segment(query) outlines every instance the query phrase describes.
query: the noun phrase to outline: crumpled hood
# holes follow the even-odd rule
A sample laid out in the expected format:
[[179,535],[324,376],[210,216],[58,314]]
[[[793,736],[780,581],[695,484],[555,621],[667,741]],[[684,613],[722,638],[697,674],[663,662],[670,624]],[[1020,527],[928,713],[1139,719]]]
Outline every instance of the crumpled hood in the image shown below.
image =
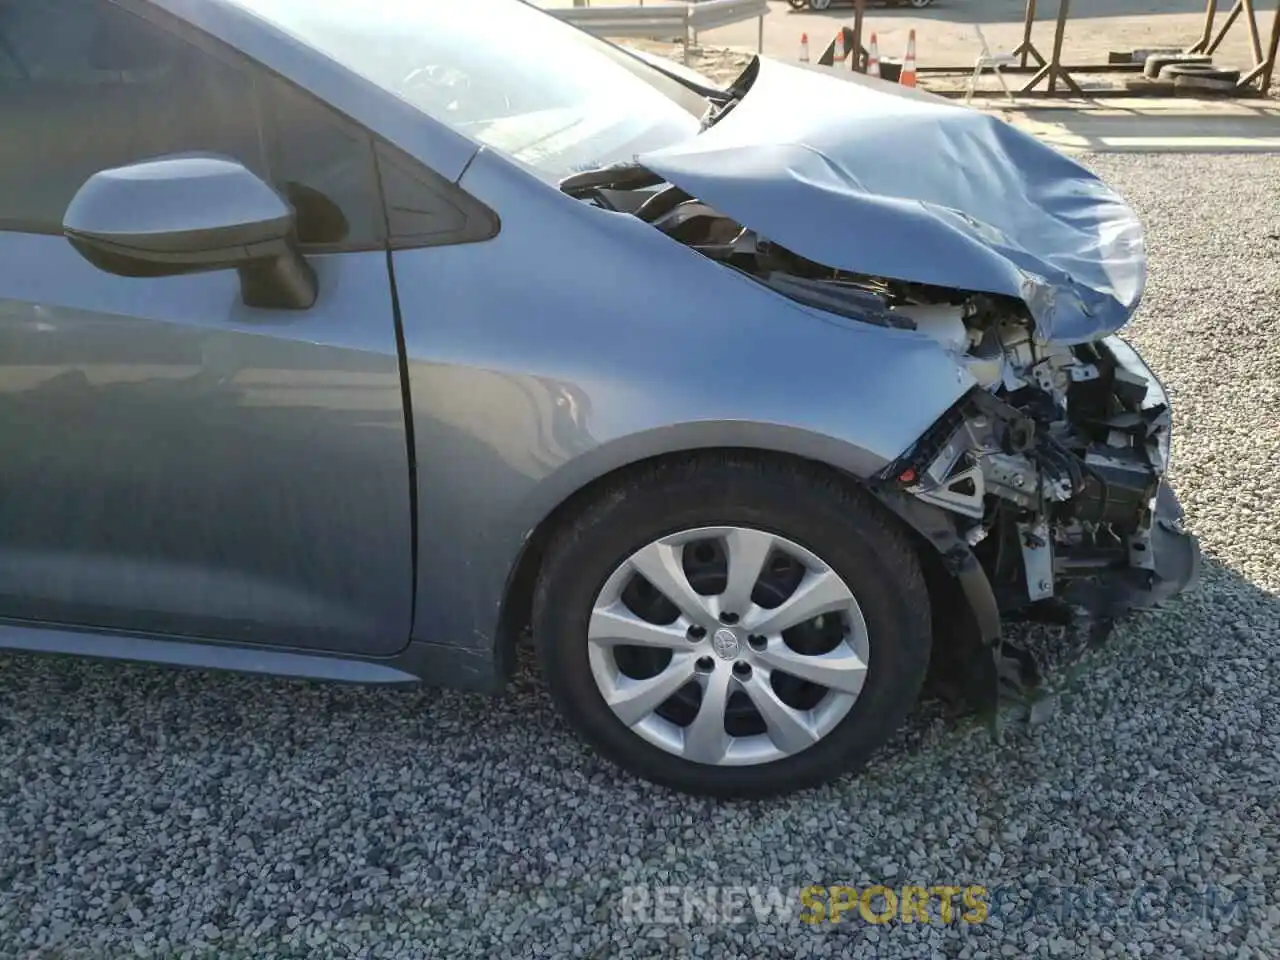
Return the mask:
[[715,125],[692,139],[636,157],[639,164],[766,238],[807,259],[848,272],[1020,298],[1026,303],[1042,337],[1065,344],[1091,341],[1120,329],[1137,308],[1147,276],[1141,223],[1130,207],[1087,169],[1001,120],[932,95],[850,73],[840,74],[760,59],[751,68],[760,71],[743,99]]

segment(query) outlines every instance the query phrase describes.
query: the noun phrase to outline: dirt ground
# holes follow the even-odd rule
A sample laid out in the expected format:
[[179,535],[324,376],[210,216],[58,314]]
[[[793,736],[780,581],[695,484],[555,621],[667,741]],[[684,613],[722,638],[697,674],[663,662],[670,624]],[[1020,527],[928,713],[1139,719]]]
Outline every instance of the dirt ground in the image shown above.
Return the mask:
[[[993,52],[1013,50],[1022,40],[1025,0],[940,0],[928,9],[869,7],[864,22],[864,37],[875,32],[881,57],[900,58],[905,51],[909,29],[916,30],[918,64],[922,66],[969,66],[980,51],[979,29]],[[1205,0],[1073,0],[1064,38],[1063,61],[1066,65],[1105,63],[1110,50],[1185,48],[1200,37],[1205,21]],[[816,59],[842,25],[853,25],[853,6],[835,6],[826,12],[794,11],[782,0],[770,0],[770,11],[764,22],[764,53],[780,58],[798,58],[801,34],[808,34],[811,58]],[[1255,63],[1247,23],[1241,18],[1233,24],[1215,55],[1216,64],[1248,70]],[[755,51],[759,24],[752,20],[705,32],[698,39],[705,48],[724,47]],[[1055,0],[1040,0],[1032,36],[1033,45],[1047,58],[1051,51],[1058,4]],[[692,64],[715,75],[733,74],[733,56],[717,52]],[[1126,74],[1083,74],[1075,78],[1087,90],[1115,89]],[[1275,13],[1269,3],[1256,14],[1261,46],[1265,50]],[[924,86],[958,86],[957,78],[942,80],[924,75]],[[1221,0],[1214,30],[1224,23],[1232,3]],[[541,0],[544,6],[572,6],[572,0]],[[589,0],[592,6],[638,0]],[[982,89],[996,89],[994,79],[984,78]],[[1030,76],[1011,79],[1011,85],[1023,83]],[[659,43],[658,48],[679,50]]]

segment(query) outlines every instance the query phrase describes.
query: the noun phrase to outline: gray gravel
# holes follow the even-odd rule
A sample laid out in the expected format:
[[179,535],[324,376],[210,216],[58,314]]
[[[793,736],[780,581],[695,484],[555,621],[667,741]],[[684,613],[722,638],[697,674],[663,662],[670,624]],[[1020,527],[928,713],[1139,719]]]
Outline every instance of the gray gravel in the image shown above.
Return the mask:
[[[848,956],[856,949],[882,956],[1275,956],[1279,955],[1280,717],[1277,696],[1280,599],[1280,157],[1128,156],[1092,160],[1145,214],[1153,253],[1149,298],[1131,332],[1176,399],[1175,482],[1208,556],[1204,586],[1166,610],[1121,625],[1108,646],[1059,678],[1060,713],[1046,724],[1015,730],[995,747],[984,730],[947,722],[927,707],[864,777],[781,803],[722,806],[672,796],[620,778],[584,751],[558,723],[530,667],[505,699],[360,689],[0,655],[0,956],[142,956]],[[808,884],[986,885],[993,915],[984,924],[870,924],[853,919],[817,927],[745,910],[743,923],[642,923],[622,913],[622,889],[632,885],[803,887]],[[1207,884],[1219,907],[1194,909]]]

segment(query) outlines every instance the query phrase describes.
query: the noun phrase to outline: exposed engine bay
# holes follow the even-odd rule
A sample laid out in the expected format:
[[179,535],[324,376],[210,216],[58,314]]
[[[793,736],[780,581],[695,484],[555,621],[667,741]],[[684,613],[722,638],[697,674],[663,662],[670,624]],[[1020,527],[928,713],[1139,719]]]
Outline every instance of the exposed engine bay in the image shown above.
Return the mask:
[[1169,463],[1171,414],[1163,388],[1132,349],[1115,335],[1087,344],[1065,345],[1040,338],[1025,303],[1013,298],[849,273],[809,261],[763,238],[635,163],[576,175],[560,184],[563,191],[608,210],[633,214],[679,242],[803,305],[856,322],[922,333],[936,340],[977,383],[904,454],[875,479],[882,486],[942,510],[987,575],[1001,617],[1069,621],[1081,614],[1106,625],[1123,610],[1151,606],[1183,588],[1198,573],[1198,552],[1180,528],[1180,510],[1162,480]]

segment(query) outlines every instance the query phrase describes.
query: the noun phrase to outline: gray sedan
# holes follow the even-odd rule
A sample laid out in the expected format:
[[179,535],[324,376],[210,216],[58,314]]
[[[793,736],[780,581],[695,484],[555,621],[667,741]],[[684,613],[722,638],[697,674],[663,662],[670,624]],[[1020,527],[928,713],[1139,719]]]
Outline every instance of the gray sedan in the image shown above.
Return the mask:
[[312,0],[8,0],[0,4],[0,477],[0,647],[372,683],[420,682],[499,692],[528,627],[556,704],[580,735],[629,772],[687,792],[758,796],[812,785],[857,767],[896,730],[930,677],[939,691],[986,709],[1035,682],[1034,662],[1001,634],[1009,617],[1113,617],[1169,598],[1195,579],[1200,556],[1167,483],[1171,415],[1161,384],[1117,333],[1138,306],[1146,276],[1141,226],[1128,206],[1087,171],[997,120],[922,93],[851,75],[757,59],[723,90],[584,34],[517,0],[316,2]]

